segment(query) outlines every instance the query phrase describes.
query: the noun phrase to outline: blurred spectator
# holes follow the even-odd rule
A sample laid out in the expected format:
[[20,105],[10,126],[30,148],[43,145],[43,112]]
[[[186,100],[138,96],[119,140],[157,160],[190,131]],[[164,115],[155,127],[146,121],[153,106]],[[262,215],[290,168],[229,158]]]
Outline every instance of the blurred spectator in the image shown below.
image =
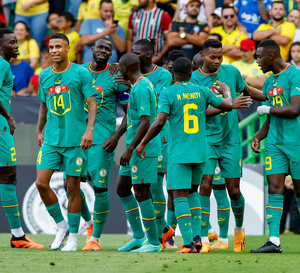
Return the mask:
[[300,21],[300,11],[296,9],[294,9],[290,11],[287,17],[287,22],[290,22],[294,24],[296,28],[295,32],[295,36],[294,37],[293,42],[300,41],[300,29],[298,28]]
[[49,0],[49,11],[50,15],[52,13],[56,13],[60,14],[64,12],[65,10],[65,2],[67,1],[59,0]]
[[211,22],[212,20],[212,27],[217,27],[221,25],[222,25],[222,9],[223,8],[220,7],[216,8],[210,16],[212,17]]
[[129,21],[127,43],[127,52],[131,52],[133,43],[135,43],[137,40],[151,38],[156,39],[157,42],[156,53],[159,53],[163,48],[165,43],[164,39],[169,34],[170,27],[172,20],[168,13],[160,9],[155,6],[154,0],[139,0],[140,5],[140,9],[130,15]]
[[76,20],[77,18],[77,17],[79,9],[81,2],[84,2],[80,0],[69,0],[68,12],[72,13],[72,15],[73,15]]
[[30,79],[34,73],[34,71],[30,66],[29,64],[23,61],[13,58],[10,61],[11,68],[14,78],[14,85],[12,93],[12,95],[20,96],[24,96],[26,93],[26,89],[29,83]]
[[[283,0],[282,3],[283,1],[286,13],[287,14],[293,9],[300,9],[300,4],[299,0]],[[274,2],[276,1],[278,0],[274,0]]]
[[113,1],[114,9],[114,20],[117,20],[119,25],[122,26],[123,29],[125,33],[125,38],[127,38],[128,29],[129,19],[131,13],[137,10],[139,5],[139,0],[111,0]]
[[59,16],[57,21],[58,25],[59,31],[63,33],[68,37],[69,41],[70,49],[68,53],[68,58],[71,62],[75,62],[77,58],[76,47],[77,43],[80,39],[79,35],[76,31],[72,31],[72,28],[75,24],[75,20],[72,14],[68,12],[66,12]]
[[238,61],[232,63],[232,65],[236,67],[240,72],[243,78],[247,84],[256,88],[261,89],[262,89],[263,85],[267,78],[267,76],[263,74],[254,57],[256,52],[256,43],[251,39],[246,39],[241,42],[240,47],[242,54],[242,59]]
[[171,73],[173,80],[172,84],[173,82],[174,84],[174,79],[173,64],[175,60],[181,57],[187,57],[185,53],[183,51],[179,50],[174,50],[170,51],[167,57],[167,59],[165,63],[162,67],[166,69]]
[[84,20],[81,26],[80,32],[81,38],[81,44],[85,45],[84,50],[84,62],[88,62],[92,60],[92,56],[91,49],[94,42],[102,37],[107,37],[111,40],[113,44],[113,48],[112,55],[110,59],[110,63],[114,63],[118,62],[118,52],[123,53],[126,49],[126,45],[124,31],[122,27],[113,22],[113,4],[111,0],[102,0],[100,3],[100,17],[95,19],[90,19]]
[[272,21],[270,24],[263,24],[259,26],[257,30],[253,34],[253,39],[256,41],[262,41],[266,39],[273,39],[279,44],[281,51],[282,58],[286,61],[288,60],[288,53],[294,37],[295,33],[295,28],[296,30],[294,23],[286,22],[284,18],[286,14],[284,9],[284,5],[282,1],[278,1],[273,3],[270,13]]
[[18,40],[19,46],[19,54],[17,58],[18,60],[22,60],[28,62],[33,69],[35,69],[38,63],[39,57],[39,48],[37,42],[32,38],[31,37],[30,30],[28,26],[25,22],[20,21],[15,24],[14,28],[14,32]]
[[210,33],[210,35],[208,39],[216,39],[220,41],[221,43],[222,41],[222,36],[220,34],[216,33]]
[[269,11],[271,10],[271,6],[273,2],[273,0],[238,0],[234,1],[234,7],[238,16],[238,21],[246,28],[248,35],[249,38],[252,38],[253,32],[257,29],[260,24],[266,23],[266,21],[270,19]]
[[244,32],[241,31],[237,23],[237,16],[235,11],[233,7],[229,6],[224,6],[222,10],[222,15],[223,25],[216,27],[211,30],[211,33],[215,33],[219,34],[222,38],[223,52],[223,56],[226,62],[230,63],[237,60],[241,59],[242,54],[239,47],[242,40],[246,40],[247,36]]
[[294,65],[295,66],[300,67],[300,42],[295,42],[291,45],[289,55],[289,60],[290,64]]
[[46,19],[49,13],[49,0],[17,0],[15,13],[15,23],[19,21],[24,21],[29,27],[31,31],[33,39],[35,39],[40,48],[44,38],[46,37],[47,33],[47,24]]
[[57,24],[58,18],[58,14],[56,13],[51,13],[53,14],[49,14],[46,19],[47,24],[47,28],[50,30],[50,34],[45,38],[43,39],[41,48],[48,48],[49,46],[49,39],[51,35],[52,34],[58,32],[58,22]]
[[[11,4],[16,2],[16,0],[1,0],[0,3],[2,2],[3,11],[5,16],[6,23],[6,27],[9,24],[10,20]],[[1,7],[1,3],[0,5]]]
[[177,7],[177,0],[156,0],[155,2],[158,8],[159,8],[165,11],[169,14],[172,19],[174,17],[175,11]]
[[0,28],[5,28],[7,26],[7,22],[4,9],[4,4],[3,6],[2,0],[0,0]]
[[202,52],[201,50],[200,52],[196,54],[193,58],[192,63],[192,70],[194,71],[201,67],[202,65],[203,67],[203,63]]
[[209,35],[209,29],[208,25],[202,22],[197,21],[197,17],[199,13],[201,4],[201,0],[189,0],[186,6],[187,15],[185,20],[177,20],[172,23],[171,31],[167,37],[167,41],[168,45],[177,49],[183,50],[191,61],[196,53],[197,54],[202,48],[203,43],[208,39]]
[[82,21],[86,20],[87,19],[92,19],[99,18],[100,14],[99,13],[100,4],[100,0],[82,0],[82,1],[79,7],[76,24],[75,25],[75,31],[77,31],[79,33],[81,27]]

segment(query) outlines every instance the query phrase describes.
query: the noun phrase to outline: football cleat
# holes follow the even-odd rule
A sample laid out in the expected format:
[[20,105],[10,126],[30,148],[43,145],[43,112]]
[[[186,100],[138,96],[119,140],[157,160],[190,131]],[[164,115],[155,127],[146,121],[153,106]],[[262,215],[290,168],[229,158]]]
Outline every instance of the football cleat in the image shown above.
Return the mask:
[[200,252],[202,253],[206,253],[211,252],[211,245],[209,243],[205,242],[206,243],[202,243],[202,248]]
[[162,251],[164,250],[166,242],[170,240],[175,234],[175,233],[174,229],[170,226],[168,224],[167,229],[169,230],[163,233],[162,242]]
[[62,251],[68,252],[73,251],[77,251],[77,242],[69,238],[68,239],[65,245],[61,250]]
[[88,245],[93,232],[93,224],[89,226],[86,228],[87,235],[86,240],[86,244]]
[[234,242],[233,249],[234,247],[234,252],[243,252],[246,246],[245,232],[245,228],[243,228],[242,231],[239,232],[235,231],[234,236]]
[[51,249],[54,250],[60,249],[68,235],[69,235],[69,231],[68,228],[58,228],[57,231],[55,238],[51,245]]
[[281,245],[277,246],[270,241],[269,240],[266,244],[261,247],[257,249],[252,249],[251,248],[250,253],[282,253],[282,250]]
[[197,235],[193,240],[193,242],[195,246],[198,253],[200,253],[202,246],[201,240],[200,236]]
[[16,237],[13,235],[11,239],[10,244],[12,248],[22,248],[39,249],[44,249],[45,247],[45,246],[36,242],[32,240],[28,237],[25,235],[24,235],[21,237]]
[[176,253],[186,254],[189,253],[196,253],[198,252],[194,243],[192,242],[191,244],[187,245],[182,245],[180,246],[180,250],[176,251]]
[[214,249],[229,249],[229,245],[225,243],[222,241],[218,241],[212,245],[211,248]]
[[97,242],[93,241],[89,241],[87,245],[81,249],[84,251],[100,251],[102,250],[102,246]]
[[162,248],[161,245],[162,244],[156,245],[151,244],[149,243],[145,243],[144,245],[137,249],[131,251],[131,252],[136,253],[154,252],[160,252]]
[[209,233],[208,236],[209,242],[212,242],[218,239],[218,235],[215,230],[213,233]]
[[175,237],[173,237],[167,241],[165,245],[165,248],[172,249],[178,248],[178,247],[175,243],[174,239],[173,238]]
[[131,238],[131,240],[123,246],[118,249],[118,251],[129,251],[139,248],[147,242],[149,240],[145,237],[141,239],[139,239]]

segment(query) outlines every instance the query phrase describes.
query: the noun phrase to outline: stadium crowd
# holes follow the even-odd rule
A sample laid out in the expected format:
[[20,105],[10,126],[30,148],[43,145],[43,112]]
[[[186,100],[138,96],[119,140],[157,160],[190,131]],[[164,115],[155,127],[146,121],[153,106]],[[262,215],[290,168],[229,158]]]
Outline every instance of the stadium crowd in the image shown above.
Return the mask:
[[[269,188],[269,200],[266,208],[267,222],[270,227],[270,240],[252,253],[281,253],[279,228],[283,207],[284,178],[290,173],[293,181],[297,207],[300,207],[300,167],[295,138],[299,130],[299,115],[300,61],[300,1],[241,0],[184,0],[172,1],[138,0],[97,0],[73,1],[29,0],[1,0],[0,27],[1,78],[7,85],[2,84],[0,96],[0,124],[1,150],[9,146],[8,159],[0,160],[0,196],[13,233],[11,247],[45,248],[25,236],[20,223],[16,195],[16,158],[12,135],[15,127],[8,100],[12,96],[38,96],[41,100],[36,136],[40,149],[37,160],[37,188],[48,212],[57,224],[57,233],[50,249],[59,250],[68,236],[62,251],[76,251],[80,216],[86,221],[88,234],[84,251],[101,250],[100,238],[109,212],[109,182],[115,149],[121,136],[126,132],[126,150],[121,157],[117,191],[133,233],[132,239],[117,250],[137,252],[158,252],[167,247],[174,247],[174,229],[179,226],[184,242],[177,253],[210,252],[214,249],[229,249],[228,233],[230,205],[235,217],[235,236],[233,248],[235,252],[243,252],[246,246],[245,229],[243,225],[245,201],[240,189],[242,158],[236,109],[249,108],[253,100],[268,102],[257,109],[259,115],[268,114],[267,121],[254,138],[252,144],[253,151],[259,153],[259,142],[267,136],[266,171]],[[53,171],[62,168],[65,173],[65,187],[69,201],[67,222],[63,217],[55,194],[48,185]],[[95,192],[94,214],[90,214],[80,184],[81,177],[92,182]],[[217,199],[220,234],[216,233],[209,223],[211,190]],[[120,127],[115,132],[117,103],[122,106],[125,116]],[[163,194],[163,180],[167,173],[168,202]],[[167,208],[167,219],[163,216]]]

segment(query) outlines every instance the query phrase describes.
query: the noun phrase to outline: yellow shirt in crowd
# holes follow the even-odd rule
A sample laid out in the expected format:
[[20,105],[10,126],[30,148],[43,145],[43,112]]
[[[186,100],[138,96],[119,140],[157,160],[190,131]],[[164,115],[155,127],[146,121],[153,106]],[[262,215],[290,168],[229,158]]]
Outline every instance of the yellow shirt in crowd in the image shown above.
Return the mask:
[[68,34],[66,34],[69,40],[70,49],[68,53],[68,59],[72,62],[76,61],[76,52],[75,50],[77,42],[80,40],[80,37],[78,33],[74,31],[73,31]]
[[98,0],[89,0],[86,2],[81,3],[78,11],[78,15],[77,19],[82,21],[86,19],[90,19],[99,18],[100,14],[99,13],[100,1]]
[[[47,1],[43,3],[35,5],[33,5],[30,9],[26,10],[26,11],[22,9],[22,5],[25,3],[33,1],[31,0],[17,0],[16,5],[15,13],[24,16],[32,16],[45,13],[49,11],[49,1]],[[45,19],[46,21],[46,18]]]
[[296,28],[294,24],[289,22],[283,21],[283,22],[275,26],[274,27],[272,23],[270,24],[262,24],[258,27],[256,31],[262,31],[277,28],[281,28],[281,32],[280,35],[289,37],[290,38],[290,42],[286,45],[285,46],[281,45],[280,46],[281,53],[282,57],[285,61],[288,61],[289,55],[289,51],[290,47],[293,42],[294,37]]
[[34,39],[29,39],[31,40],[26,40],[23,42],[19,44],[19,54],[17,58],[17,59],[22,60],[27,60],[31,58],[39,58],[40,56],[39,47],[37,43]]

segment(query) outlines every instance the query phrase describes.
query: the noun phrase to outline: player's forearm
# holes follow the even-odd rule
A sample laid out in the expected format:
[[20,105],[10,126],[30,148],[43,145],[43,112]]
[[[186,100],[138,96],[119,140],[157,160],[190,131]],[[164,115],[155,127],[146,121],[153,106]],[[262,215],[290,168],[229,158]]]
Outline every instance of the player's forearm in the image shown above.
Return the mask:
[[257,89],[253,87],[248,87],[250,86],[246,85],[243,91],[244,95],[247,95],[251,96],[252,99],[260,101],[265,101],[266,99],[266,97],[264,96],[262,91]]
[[256,41],[261,41],[269,38],[274,34],[273,29],[268,29],[270,30],[256,31],[253,33],[253,39]]
[[215,116],[223,112],[222,110],[212,107],[208,107],[205,113],[206,118],[207,117],[210,117]]
[[162,120],[163,119],[156,118],[156,119],[151,125],[147,133],[144,137],[141,142],[142,145],[146,145],[154,138],[159,134],[163,127],[166,121]]
[[188,41],[184,38],[185,39],[180,38],[179,33],[175,32],[172,32],[168,34],[167,45],[168,43],[169,47],[178,46],[182,46],[188,44]]
[[81,36],[81,40],[82,44],[86,45],[90,45],[94,43],[97,40],[101,38],[106,36],[108,32],[104,31],[103,32],[90,35],[83,35]]
[[291,39],[286,36],[277,34],[275,34],[270,37],[270,38],[277,42],[280,45],[285,46],[290,43]]
[[97,110],[96,97],[94,96],[87,98],[88,108],[88,122],[87,126],[86,131],[92,131],[93,133],[95,122],[96,122],[97,114]]
[[267,119],[258,133],[257,133],[255,137],[259,139],[260,141],[266,138],[269,130],[270,121],[270,117],[268,114]]
[[257,0],[258,5],[260,14],[262,18],[262,19],[266,21],[266,20],[270,19],[270,15],[263,2],[263,0]]
[[240,49],[236,46],[235,46],[230,49],[226,51],[226,55],[224,52],[225,55],[230,57],[233,58],[237,59],[242,57],[242,53]]
[[4,116],[7,120],[8,119],[11,117],[9,113],[0,101],[0,115]]
[[270,110],[270,114],[280,118],[292,119],[297,118],[300,114],[299,108],[294,106],[295,105],[290,104],[282,107],[271,107]]
[[119,140],[126,131],[127,127],[127,113],[126,113],[122,120],[122,122],[115,134],[115,135]]
[[206,16],[208,20],[208,24],[210,28],[214,27],[212,25],[212,17],[211,15],[215,9],[216,8],[215,1],[208,0],[204,0],[204,3]]
[[194,45],[201,46],[202,46],[204,42],[208,39],[209,35],[203,32],[202,33],[198,35],[188,34],[187,32],[186,36],[186,40],[190,43]]
[[246,83],[260,89],[262,88],[265,81],[266,81],[267,77],[263,76],[256,77],[252,78],[247,76],[243,79],[247,82]]
[[47,114],[48,110],[47,106],[45,102],[41,102],[40,108],[39,111],[38,121],[37,126],[36,133],[41,133],[43,130],[47,121]]
[[110,35],[114,43],[116,49],[121,53],[125,52],[126,48],[126,42],[121,39],[118,35],[119,34],[113,33]]
[[233,103],[230,91],[228,90],[227,90],[223,92],[223,101],[218,108],[224,111],[232,111],[233,107]]
[[150,125],[150,117],[148,116],[143,116],[143,119],[142,119],[135,136],[128,148],[128,150],[133,151],[138,145],[146,134],[148,129],[149,129]]

